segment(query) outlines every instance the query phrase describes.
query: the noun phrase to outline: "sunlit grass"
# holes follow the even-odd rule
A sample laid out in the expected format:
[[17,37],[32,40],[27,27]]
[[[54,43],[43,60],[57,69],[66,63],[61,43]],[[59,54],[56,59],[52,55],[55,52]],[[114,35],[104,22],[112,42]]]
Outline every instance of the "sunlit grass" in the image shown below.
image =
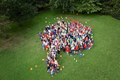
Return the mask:
[[[78,16],[71,14],[56,14],[49,11],[51,10],[47,10],[38,14],[32,19],[25,21],[23,26],[22,27],[18,27],[16,22],[13,22],[9,24],[12,28],[13,29],[11,29],[14,34],[11,40],[6,42],[8,42],[13,45],[8,46],[0,51],[0,80],[54,80],[52,79],[59,80],[109,80],[119,80],[120,78],[120,57],[119,59],[120,53],[120,30],[120,21],[115,19],[110,16],[104,15],[88,15],[78,14]],[[47,73],[46,68],[46,63],[41,59],[45,59],[47,51],[43,51],[42,47],[42,43],[39,39],[39,37],[38,32],[41,31],[42,32],[47,24],[52,24],[56,23],[56,18],[55,20],[53,19],[58,17],[61,18],[61,16],[66,21],[70,21],[65,19],[65,17],[68,17],[73,19],[78,18],[76,19],[81,19],[81,23],[86,22],[86,21],[88,22],[83,24],[91,27],[94,26],[93,31],[94,37],[93,35],[94,41],[94,46],[89,50],[82,51],[81,53],[86,55],[84,57],[80,58],[76,55],[70,56],[65,53],[64,54],[61,50],[60,54],[63,56],[58,55],[58,61],[62,68],[64,65],[64,69],[55,75],[53,79],[50,74],[51,73]],[[5,42],[1,44],[3,45],[3,46],[7,44]],[[76,58],[77,62],[73,59]],[[35,65],[39,65],[36,68]],[[44,22],[47,21],[47,23]],[[32,70],[29,69],[32,68]]]

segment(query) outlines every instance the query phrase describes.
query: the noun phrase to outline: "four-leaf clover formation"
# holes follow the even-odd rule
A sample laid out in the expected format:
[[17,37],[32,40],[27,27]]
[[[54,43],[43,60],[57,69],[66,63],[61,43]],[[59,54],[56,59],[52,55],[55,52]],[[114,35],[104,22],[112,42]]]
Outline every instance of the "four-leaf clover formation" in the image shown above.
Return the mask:
[[[47,25],[44,30],[43,33],[39,32],[40,39],[42,42],[43,51],[44,50],[50,51],[48,52],[47,53],[47,58],[45,59],[41,59],[47,63],[47,72],[50,72],[52,77],[53,77],[53,73],[57,74],[56,73],[56,70],[58,73],[60,69],[61,71],[63,67],[64,69],[64,67],[63,65],[61,69],[59,63],[58,65],[57,57],[60,53],[61,50],[64,50],[62,51],[67,53],[65,54],[72,56],[72,55],[76,55],[80,54],[79,57],[81,57],[85,55],[80,53],[82,52],[80,51],[85,50],[89,50],[93,45],[93,39],[92,28],[91,28],[88,26],[82,26],[84,25],[78,22],[82,22],[80,21],[82,20],[74,18],[76,19],[75,20],[71,20],[73,19],[71,18],[65,17],[65,19],[68,19],[73,21],[70,22],[65,22],[64,20],[60,21],[60,20],[57,16],[57,18],[54,18],[54,20],[57,19],[59,19],[57,22],[57,23],[51,25]],[[44,18],[47,19],[47,18],[48,17]],[[44,22],[47,23],[47,21]],[[62,55],[59,56],[62,57]],[[83,22],[86,23],[88,22]],[[90,25],[90,22],[89,23]],[[74,59],[75,61],[75,58]],[[77,60],[76,61],[77,63]]]

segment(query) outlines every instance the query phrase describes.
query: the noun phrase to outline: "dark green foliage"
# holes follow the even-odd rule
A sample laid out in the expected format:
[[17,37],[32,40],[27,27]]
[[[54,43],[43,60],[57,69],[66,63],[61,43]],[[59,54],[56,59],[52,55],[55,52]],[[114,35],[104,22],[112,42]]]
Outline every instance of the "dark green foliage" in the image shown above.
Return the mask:
[[5,24],[4,25],[0,25],[0,38],[4,37],[4,38],[8,39],[12,34],[13,33],[9,32],[9,28],[10,30],[11,28],[9,25]]
[[[22,23],[25,19],[26,20],[30,18],[37,14],[37,10],[38,6],[41,6],[39,5],[43,6],[47,3],[49,3],[49,0],[0,0],[0,14],[4,15],[2,14],[4,14],[9,17],[10,20],[13,21],[17,21],[20,27],[21,25],[22,27]],[[6,38],[8,38],[12,33],[9,32],[10,28],[10,26],[8,26],[5,20],[6,19],[1,19],[4,18],[4,17],[3,16],[0,20],[0,34],[1,38],[3,36]],[[6,21],[9,22],[11,21]]]
[[77,12],[90,14],[93,13],[98,12],[96,13],[103,14],[110,14],[114,17],[118,19],[120,19],[120,0],[51,0],[52,4],[53,4],[52,9],[54,12],[56,8],[58,12],[58,10],[64,13],[65,12],[69,12],[73,13]]
[[50,0],[35,0],[35,4],[37,4],[39,6],[43,6],[47,3],[48,5],[49,1]]
[[37,12],[37,8],[35,4],[34,5],[35,1],[36,0],[11,0],[7,1],[9,0],[4,0],[3,3],[6,4],[7,9],[6,14],[6,15],[10,17],[10,20],[17,21],[21,27],[21,25],[23,20],[29,19],[30,18],[34,16]]
[[6,4],[5,4],[1,2],[0,3],[0,14],[4,14],[5,13],[7,8],[6,9]]
[[51,0],[52,4],[53,2],[52,10],[56,9],[56,8],[63,12],[64,13],[68,11],[70,12],[74,12],[74,0]]
[[62,8],[64,14],[64,11],[68,11],[74,13],[75,11],[78,12],[83,12],[87,13],[87,14],[96,12],[101,10],[103,8],[98,7],[102,4],[97,0],[75,0],[77,1],[73,0],[55,0],[57,1],[53,1],[54,5],[53,7],[56,8]]
[[120,0],[117,0],[115,6],[114,4],[113,10],[111,14],[111,15],[117,19],[119,19],[120,21]]
[[113,7],[115,4],[116,0],[100,0],[100,3],[103,5],[100,6],[102,9],[100,13],[103,14],[110,14],[112,11]]
[[12,28],[8,25],[6,24],[10,22],[11,21],[7,21],[6,22],[7,18],[4,14],[3,16],[0,16],[0,39],[4,37],[4,38],[8,39],[6,38],[10,38],[8,37],[12,35],[12,34],[9,30]]
[[100,8],[101,2],[100,4],[99,0],[83,0],[81,3],[77,4],[77,11],[80,12],[86,12],[88,14],[100,11],[102,8]]

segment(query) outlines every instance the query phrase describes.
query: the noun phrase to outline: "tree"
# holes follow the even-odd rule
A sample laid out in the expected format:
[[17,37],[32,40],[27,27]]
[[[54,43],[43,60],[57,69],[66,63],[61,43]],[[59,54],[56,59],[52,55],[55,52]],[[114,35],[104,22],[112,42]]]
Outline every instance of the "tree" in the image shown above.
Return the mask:
[[43,10],[45,7],[49,7],[46,5],[50,5],[50,0],[36,0],[34,4],[36,4],[39,12],[40,11]]
[[0,14],[4,14],[5,13],[7,8],[6,7],[5,5],[7,5],[1,2],[3,1],[0,1]]
[[[53,4],[52,8],[55,9],[55,8],[60,9],[61,9],[64,14],[66,12],[69,11],[73,12],[72,8],[73,10],[74,8],[74,6],[72,6],[74,2],[74,0],[51,0],[51,1]],[[71,10],[70,11],[70,9],[71,9]]]
[[51,1],[49,0],[35,0],[35,4],[39,5],[40,6],[44,6],[47,2],[47,4]]
[[6,18],[6,16],[4,15],[2,16],[0,16],[1,20],[0,18],[0,38],[2,38],[2,36],[7,39],[7,37],[8,39],[10,35],[12,35],[10,31],[8,31],[12,28],[8,25],[7,26],[7,22],[4,22]]
[[64,14],[64,11],[68,11],[74,13],[75,11],[80,12],[84,12],[88,14],[91,13],[97,12],[101,10],[103,8],[100,8],[101,2],[100,4],[99,0],[55,0],[57,1],[53,0],[54,4],[53,8],[54,7],[55,8],[59,8],[63,10],[63,12]]
[[112,10],[114,5],[115,5],[116,0],[100,0],[100,3],[103,5],[99,6],[102,8],[101,13],[104,14],[110,14]]
[[32,17],[36,14],[37,14],[37,8],[35,4],[34,5],[35,1],[36,0],[3,0],[2,3],[6,4],[6,6],[7,10],[6,10],[5,14],[10,17],[10,20],[17,21],[19,24],[20,27],[22,25],[22,21],[28,19]]
[[88,14],[100,11],[102,8],[100,8],[101,2],[100,4],[99,0],[84,0],[80,1],[80,3],[76,4],[77,10],[79,12],[84,12]]
[[120,20],[120,0],[116,0],[116,4],[113,6],[113,10],[111,14],[114,18],[115,16],[115,18]]

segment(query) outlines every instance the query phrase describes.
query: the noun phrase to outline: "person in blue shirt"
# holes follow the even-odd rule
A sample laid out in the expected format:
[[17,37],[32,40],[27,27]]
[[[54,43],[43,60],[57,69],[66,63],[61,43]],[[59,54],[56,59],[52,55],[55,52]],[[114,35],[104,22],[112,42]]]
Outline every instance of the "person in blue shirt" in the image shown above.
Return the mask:
[[80,54],[79,56],[81,59],[82,55],[82,54]]
[[45,44],[42,44],[43,50],[45,49]]

